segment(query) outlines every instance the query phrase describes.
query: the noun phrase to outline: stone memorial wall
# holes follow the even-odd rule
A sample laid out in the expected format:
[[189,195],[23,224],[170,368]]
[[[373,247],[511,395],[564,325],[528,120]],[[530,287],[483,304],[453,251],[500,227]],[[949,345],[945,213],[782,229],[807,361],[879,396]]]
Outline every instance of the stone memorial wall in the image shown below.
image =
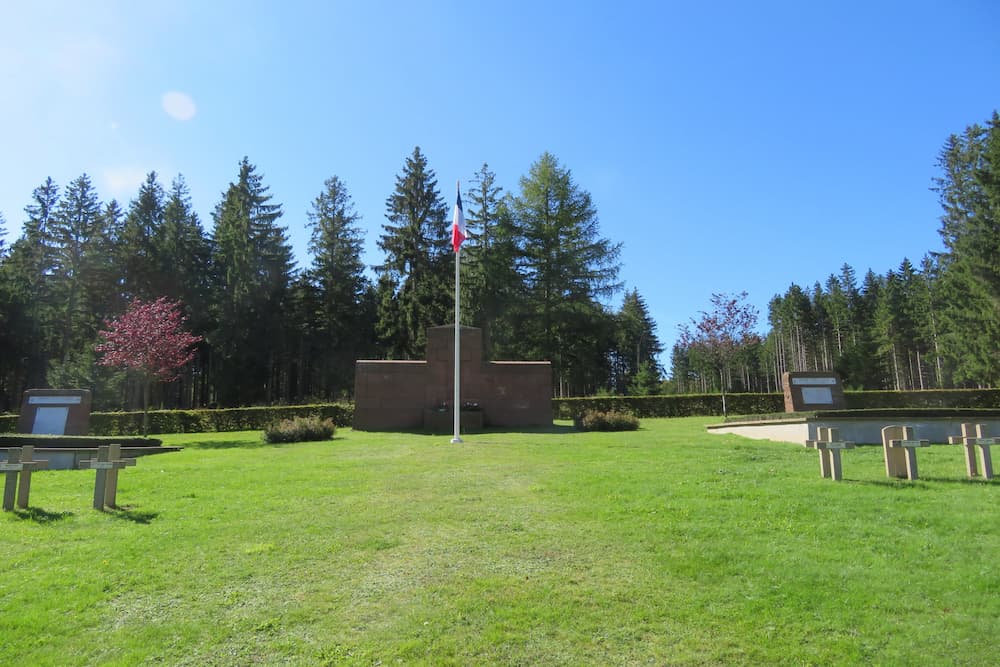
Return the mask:
[[[361,430],[419,430],[427,427],[431,413],[451,412],[454,394],[454,326],[442,326],[427,329],[426,361],[392,361],[360,360],[356,362],[354,428]],[[552,372],[550,362],[483,362],[482,329],[461,326],[461,351],[460,377],[461,405],[470,412],[481,412],[482,425],[501,427],[542,426],[552,424]]]
[[833,410],[846,409],[846,401],[841,380],[836,373],[828,371],[817,372],[785,372],[782,377],[785,412],[797,412],[817,410]]

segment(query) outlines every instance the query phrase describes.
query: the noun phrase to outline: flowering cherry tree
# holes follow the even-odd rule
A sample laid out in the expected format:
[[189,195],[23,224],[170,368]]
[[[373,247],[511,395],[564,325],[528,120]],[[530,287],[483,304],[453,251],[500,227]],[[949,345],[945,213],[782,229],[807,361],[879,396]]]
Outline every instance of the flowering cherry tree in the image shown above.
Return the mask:
[[145,303],[138,299],[131,302],[123,315],[106,323],[107,329],[98,333],[105,340],[94,348],[101,356],[99,363],[106,366],[122,367],[139,373],[143,381],[143,435],[148,434],[148,413],[152,381],[172,382],[180,377],[180,370],[194,358],[195,352],[191,347],[203,338],[193,335],[184,329],[184,319],[179,304],[162,297],[153,302]]

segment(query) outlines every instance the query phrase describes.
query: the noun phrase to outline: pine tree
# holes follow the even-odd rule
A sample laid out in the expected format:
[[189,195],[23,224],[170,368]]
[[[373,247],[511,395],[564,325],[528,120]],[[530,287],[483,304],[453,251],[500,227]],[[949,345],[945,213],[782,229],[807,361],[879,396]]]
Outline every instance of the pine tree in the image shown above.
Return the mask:
[[157,285],[160,281],[158,274],[161,262],[155,246],[155,239],[162,233],[161,229],[164,221],[165,193],[157,179],[157,175],[154,171],[149,173],[140,188],[137,196],[130,204],[118,245],[119,261],[123,274],[123,289],[127,299],[139,298],[147,301],[164,295],[157,292]]
[[311,235],[309,249],[313,256],[313,263],[306,276],[309,287],[300,292],[304,304],[314,302],[317,309],[315,339],[311,344],[305,339],[299,343],[314,348],[316,357],[323,362],[318,364],[319,388],[326,396],[335,396],[352,391],[355,360],[369,350],[374,334],[372,327],[369,295],[372,289],[364,274],[364,265],[361,259],[364,233],[358,224],[360,218],[344,183],[334,175],[325,181],[323,191],[316,197],[308,214]]
[[32,193],[32,203],[25,207],[26,218],[22,226],[21,236],[14,242],[4,264],[4,285],[9,299],[10,333],[18,332],[16,339],[19,344],[8,348],[10,355],[18,354],[19,363],[12,367],[12,401],[16,404],[19,400],[20,388],[44,386],[49,360],[58,357],[61,332],[53,296],[55,261],[53,230],[54,218],[59,199],[59,188],[50,177]]
[[240,164],[238,181],[229,185],[214,213],[213,254],[215,313],[215,330],[207,337],[213,352],[213,385],[217,399],[225,406],[273,401],[283,397],[282,391],[288,389],[285,302],[292,275],[292,256],[285,230],[276,223],[282,214],[280,205],[271,203],[271,196],[255,166],[245,156]]
[[671,358],[670,377],[671,393],[683,394],[688,393],[693,393],[693,386],[695,379],[695,372],[692,366],[690,356],[686,347],[680,343],[675,343],[671,349]]
[[99,224],[93,241],[89,246],[86,264],[86,274],[85,278],[88,309],[94,320],[94,324],[98,326],[106,319],[118,314],[124,309],[126,301],[122,291],[123,275],[119,261],[120,256],[118,252],[125,214],[118,202],[113,199],[105,205],[99,217]]
[[192,210],[189,191],[183,176],[178,175],[173,181],[164,203],[162,221],[153,238],[155,266],[154,278],[151,289],[156,294],[183,303],[188,310],[192,327],[196,332],[203,331],[211,285],[211,245],[196,213]]
[[946,368],[941,349],[941,326],[940,321],[941,307],[938,283],[938,268],[933,256],[927,254],[922,258],[918,279],[914,286],[914,301],[916,308],[916,317],[917,335],[926,354],[925,370],[921,378],[926,377],[926,385],[919,388],[945,388],[945,374],[951,370]]
[[453,263],[447,220],[448,209],[438,190],[434,171],[428,168],[427,159],[416,146],[411,156],[407,158],[403,171],[397,178],[395,190],[386,201],[386,217],[388,221],[378,242],[378,247],[385,252],[385,262],[374,268],[379,277],[378,331],[389,356],[395,358],[418,358],[423,355],[426,344],[426,328],[450,322],[454,306],[452,287]]
[[946,250],[939,258],[940,291],[943,303],[941,346],[943,354],[952,361],[957,382],[974,385],[994,385],[1000,380],[1000,271],[996,258],[1000,250],[1000,116],[995,112],[987,126],[972,125],[960,136],[950,136],[939,156],[938,165],[944,173],[934,181],[943,211],[940,231]]
[[83,174],[68,185],[56,208],[51,225],[54,255],[53,274],[53,301],[61,326],[59,356],[65,361],[73,351],[89,344],[94,338],[99,322],[87,308],[89,280],[88,270],[101,261],[93,255],[108,244],[102,222],[101,205],[88,176]]
[[559,395],[581,393],[606,384],[609,374],[608,355],[613,344],[613,316],[599,303],[621,289],[618,281],[620,246],[600,236],[598,216],[590,195],[575,184],[569,169],[562,167],[553,155],[544,152],[520,181],[520,194],[511,201],[518,230],[525,283],[525,307],[521,312],[522,322],[531,326],[523,329],[527,351],[532,357],[551,360]]
[[[656,358],[663,349],[656,334],[656,324],[650,314],[646,303],[636,288],[625,293],[622,306],[617,315],[617,330],[615,350],[613,354],[614,386],[617,392],[634,393],[630,387],[640,386],[644,392],[653,389],[650,377],[655,377],[658,385],[660,368]],[[644,377],[637,385],[636,380],[641,373]]]
[[463,264],[462,284],[463,292],[462,300],[463,320],[482,329],[485,358],[512,355],[517,335],[510,314],[513,310],[522,290],[522,280],[518,270],[519,250],[509,204],[501,194],[503,189],[496,184],[496,176],[485,163],[474,176],[464,199],[469,240],[463,246],[461,255]]
[[858,324],[859,334],[859,341],[852,351],[852,384],[868,389],[884,389],[891,386],[890,362],[879,350],[878,329],[878,306],[887,279],[868,269],[859,289],[855,320]]
[[[0,411],[13,412],[18,409],[17,402],[23,388],[27,361],[31,355],[33,345],[39,342],[31,336],[32,323],[29,317],[27,295],[23,288],[26,282],[21,276],[16,275],[15,255],[4,252],[0,254],[0,350],[4,350],[0,357]],[[0,216],[0,235],[5,231],[2,227],[4,217]]]

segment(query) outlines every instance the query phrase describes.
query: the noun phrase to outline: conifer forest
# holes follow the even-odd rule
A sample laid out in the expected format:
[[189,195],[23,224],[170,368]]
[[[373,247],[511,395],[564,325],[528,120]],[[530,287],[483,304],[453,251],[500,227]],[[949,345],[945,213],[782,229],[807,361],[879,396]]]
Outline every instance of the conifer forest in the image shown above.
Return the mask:
[[[210,214],[194,211],[183,174],[169,179],[151,171],[130,202],[101,201],[86,173],[65,184],[42,176],[17,221],[0,219],[0,226],[21,232],[0,250],[0,410],[16,411],[23,389],[41,387],[91,388],[96,409],[135,408],[143,403],[144,381],[127,370],[99,363],[101,334],[134,300],[177,302],[196,345],[178,380],[153,386],[153,404],[170,408],[259,405],[350,399],[356,359],[421,359],[427,328],[453,321],[454,263],[450,232],[453,191],[442,192],[428,159],[418,147],[405,158],[394,183],[386,183],[385,221],[360,221],[346,183],[333,174],[318,186],[305,220],[286,220],[282,203],[272,199],[263,169],[244,157]],[[588,192],[555,156],[544,152],[511,189],[500,184],[486,163],[470,177],[462,196],[469,237],[462,249],[462,323],[482,328],[487,359],[551,360],[556,395],[628,394],[778,391],[783,371],[836,369],[849,389],[915,389],[997,386],[1000,381],[1000,115],[947,138],[938,156],[934,187],[941,205],[939,228],[944,250],[916,258],[886,257],[886,272],[844,264],[839,272],[773,296],[751,335],[723,357],[681,335],[661,367],[663,349],[643,295],[619,281],[621,243],[601,236],[599,214]],[[309,230],[308,258],[295,258],[287,236],[289,225]],[[361,254],[367,230],[377,229],[380,263],[366,266]]]

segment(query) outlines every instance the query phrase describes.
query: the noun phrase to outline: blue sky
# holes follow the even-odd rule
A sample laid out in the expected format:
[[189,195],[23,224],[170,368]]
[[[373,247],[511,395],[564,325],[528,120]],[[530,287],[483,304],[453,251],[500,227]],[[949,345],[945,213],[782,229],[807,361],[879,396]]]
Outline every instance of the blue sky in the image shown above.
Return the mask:
[[81,2],[7,3],[0,14],[0,206],[11,240],[18,233],[32,190],[50,176],[61,186],[87,172],[105,201],[115,198],[126,207],[147,172],[155,169],[165,185],[183,173],[206,231],[211,229],[211,212],[246,154],[258,168],[283,212],[299,265],[308,265],[306,213],[326,178],[336,174],[346,183],[367,233],[365,262],[376,264],[387,198],[413,146],[423,150],[450,205],[455,180],[466,184],[485,161],[509,192],[544,151],[552,152],[594,198],[604,236],[623,243],[621,278],[645,297],[668,350],[679,326],[709,307],[711,293],[747,291],[765,323],[767,302],[794,282],[808,287],[850,263],[861,277],[870,268],[880,273],[939,248],[937,199],[931,188],[937,155],[948,135],[987,119],[1000,104],[1000,4],[987,0],[944,2],[455,2],[174,2]]

